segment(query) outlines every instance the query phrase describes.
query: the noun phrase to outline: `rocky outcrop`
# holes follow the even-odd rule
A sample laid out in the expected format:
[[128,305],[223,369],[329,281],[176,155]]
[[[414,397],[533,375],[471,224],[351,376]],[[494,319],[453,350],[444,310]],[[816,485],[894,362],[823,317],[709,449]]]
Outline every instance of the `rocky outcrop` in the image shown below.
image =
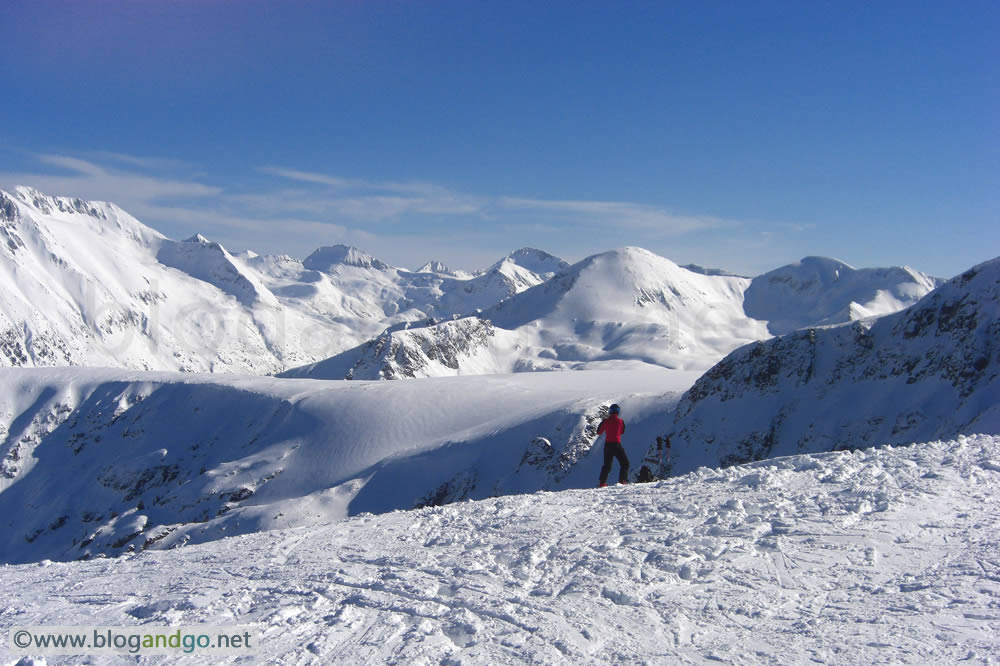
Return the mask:
[[687,461],[681,468],[713,462],[724,465],[795,453],[932,440],[994,427],[1000,387],[1000,259],[992,260],[963,273],[907,309],[871,322],[856,322],[838,327],[803,330],[764,342],[752,343],[733,352],[699,379],[680,401],[675,418],[675,432]]

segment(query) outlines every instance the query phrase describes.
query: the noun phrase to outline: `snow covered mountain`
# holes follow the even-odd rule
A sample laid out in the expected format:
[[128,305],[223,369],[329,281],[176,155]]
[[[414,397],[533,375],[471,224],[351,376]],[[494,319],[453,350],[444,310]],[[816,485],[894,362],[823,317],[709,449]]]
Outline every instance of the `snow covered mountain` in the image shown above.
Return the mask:
[[[1000,437],[977,436],[905,447],[797,456],[720,470],[705,469],[657,484],[504,497],[235,537],[171,551],[146,551],[112,559],[3,566],[4,608],[0,615],[0,634],[10,636],[13,628],[112,626],[144,631],[152,627],[248,626],[257,628],[256,654],[242,659],[188,655],[123,654],[119,659],[143,662],[319,664],[399,663],[546,664],[992,664],[1000,660],[997,601],[1000,591],[996,505],[1000,484]],[[0,661],[9,664],[41,654],[1,641]],[[95,658],[49,655],[47,664],[75,664]]]
[[48,196],[26,187],[0,195],[0,274],[11,287],[0,294],[0,364],[14,366],[86,365],[142,369],[273,374],[297,367],[289,376],[391,378],[654,364],[669,368],[706,369],[740,345],[792,327],[838,322],[890,312],[910,304],[934,286],[934,280],[909,269],[854,269],[833,260],[810,258],[751,281],[709,269],[689,270],[639,248],[625,248],[590,257],[573,266],[540,250],[521,248],[472,277],[430,265],[416,272],[393,267],[356,248],[340,245],[320,248],[303,261],[246,252],[236,255],[198,235],[180,243],[164,237],[111,204]]
[[[491,322],[477,317],[469,317],[413,328],[388,329],[375,339],[328,359],[280,373],[279,377],[296,378],[362,379],[367,380],[449,376],[459,374],[497,374],[514,370],[506,361],[516,357],[497,353],[493,338],[498,334]],[[514,347],[514,343],[508,343],[509,349]]]
[[[641,248],[624,248],[588,258],[480,312],[472,319],[423,325],[419,322],[386,330],[381,336],[326,361],[289,371],[282,376],[339,379],[350,377],[372,379],[562,369],[649,364],[688,370],[706,370],[730,351],[748,342],[768,338],[770,329],[816,325],[893,312],[915,302],[935,286],[935,280],[909,269],[872,269],[857,271],[837,261],[812,258],[753,280],[715,271],[686,269]],[[817,267],[842,272],[841,278],[826,274],[824,282],[810,277]],[[531,261],[531,268],[557,267],[553,261]],[[502,270],[506,260],[490,270]]]
[[[285,376],[341,379],[348,375],[377,378],[470,374],[484,371],[505,372],[603,367],[634,367],[645,363],[686,370],[705,369],[736,346],[768,336],[764,323],[749,319],[742,312],[742,293],[750,280],[725,276],[706,276],[682,269],[672,262],[640,248],[624,248],[588,258],[563,270],[545,281],[480,312],[474,320],[438,323],[428,327],[388,332],[383,337],[324,362],[288,372]],[[443,363],[428,363],[428,359],[448,359]]]
[[913,304],[944,281],[905,267],[865,269],[856,269],[838,260],[820,257],[807,257],[797,263],[785,266],[755,278],[745,292],[744,309],[749,317],[768,321],[769,333],[780,335],[806,327],[841,323],[895,312]]
[[[391,267],[355,248],[340,246],[320,248],[304,261],[247,252],[236,255],[198,235],[180,243],[145,226],[113,204],[49,196],[28,188],[19,188],[13,193],[0,192],[0,275],[7,286],[0,296],[0,364],[11,366],[87,365],[159,370],[246,372],[264,375],[325,358],[377,336],[387,328],[432,317],[445,318],[473,313],[543,281],[560,261],[533,250],[514,253],[477,277],[413,272]],[[544,273],[540,275],[525,267],[533,265]]]
[[327,322],[284,306],[254,270],[220,246],[197,236],[183,242],[169,240],[112,204],[47,196],[26,187],[12,194],[0,193],[4,244],[0,246],[0,272],[5,286],[0,303],[0,364],[18,366],[83,365],[197,371],[273,372],[338,348],[324,344],[306,352],[297,337],[317,327],[335,331]]
[[[660,434],[674,430],[674,472],[797,452],[955,436],[958,432],[1000,432],[996,379],[1000,259],[963,274],[905,311],[876,320],[806,331],[740,348],[695,383],[700,370],[683,372],[645,363],[618,370],[483,375],[393,382],[342,382],[84,369],[8,369],[0,373],[0,514],[8,517],[0,542],[0,561],[79,558],[217,539],[229,535],[502,494],[593,486],[600,463],[593,431],[611,401],[624,405],[635,474],[646,448]],[[689,318],[682,290],[739,288],[738,278],[675,274],[658,292],[651,276],[622,269],[667,261],[640,250],[594,256],[514,298],[526,297],[554,322],[564,307],[596,321],[651,306]],[[467,318],[385,336],[378,367],[400,373],[420,362],[450,368],[465,352],[459,345],[479,335],[481,354],[500,333],[488,319]],[[431,332],[454,335],[425,341],[424,357],[415,360],[391,344],[396,334]],[[739,322],[737,300],[711,310],[716,322]],[[509,314],[502,303],[494,315],[530,317],[530,307]],[[633,293],[638,282],[646,301],[607,297]],[[352,366],[336,372],[372,373],[372,368]],[[197,240],[194,251],[219,252]],[[631,281],[611,281],[609,275],[631,275]],[[597,292],[605,298],[577,300]]]
[[802,452],[930,440],[962,433],[1000,432],[1000,257],[975,267],[935,290],[906,310],[871,321],[860,321],[836,327],[804,330],[736,350],[698,380],[678,405],[674,427],[679,454],[674,469],[686,470],[710,460],[728,464]]
[[474,274],[459,270],[453,270],[441,262],[432,260],[426,263],[415,271],[418,273],[431,273],[443,275],[449,277],[454,277],[462,279],[469,279],[476,276]]

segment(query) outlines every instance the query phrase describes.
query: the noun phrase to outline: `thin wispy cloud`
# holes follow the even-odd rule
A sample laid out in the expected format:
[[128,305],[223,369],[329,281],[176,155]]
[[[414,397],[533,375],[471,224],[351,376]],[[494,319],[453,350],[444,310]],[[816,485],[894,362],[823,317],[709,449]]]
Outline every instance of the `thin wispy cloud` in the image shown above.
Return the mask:
[[396,219],[408,214],[449,216],[456,215],[483,215],[488,200],[483,197],[457,192],[435,184],[416,182],[406,183],[369,181],[273,166],[258,168],[260,172],[303,183],[324,186],[320,190],[309,195],[305,203],[315,208],[319,203],[328,210],[349,218],[367,221],[384,221]]
[[346,179],[328,175],[308,172],[285,168],[272,166],[264,166],[257,169],[262,173],[277,176],[287,179],[309,183],[321,184],[336,188],[349,188],[355,186],[352,182]]
[[0,172],[0,187],[11,188],[17,185],[30,185],[48,194],[114,202],[141,221],[173,237],[202,233],[231,247],[256,248],[268,253],[288,252],[305,253],[320,243],[345,242],[374,242],[374,234],[330,221],[330,216],[297,215],[298,209],[275,202],[268,206],[260,205],[270,200],[266,193],[254,202],[244,201],[219,186],[148,173],[144,170],[162,170],[169,165],[118,154],[113,160],[141,168],[145,171],[101,164],[73,156],[47,154],[36,157],[40,163],[54,170],[41,173],[21,172]]
[[[261,172],[301,182],[327,186],[343,196],[329,199],[329,208],[349,217],[364,220],[382,220],[400,217],[408,213],[476,216],[493,219],[501,218],[509,211],[543,211],[551,215],[568,217],[591,224],[614,225],[664,235],[677,235],[734,224],[714,217],[679,215],[658,207],[637,203],[582,200],[553,200],[522,198],[506,196],[494,197],[457,192],[441,186],[425,183],[375,182],[280,167],[260,167]],[[555,226],[533,221],[524,223],[536,229]],[[507,222],[513,227],[517,222]]]
[[[0,173],[0,186],[31,185],[47,193],[113,201],[139,219],[173,237],[200,233],[234,247],[254,249],[263,253],[286,253],[302,256],[320,245],[342,242],[361,244],[377,254],[381,245],[407,251],[392,239],[427,237],[429,246],[448,244],[451,257],[461,253],[451,247],[459,238],[478,237],[478,245],[470,240],[468,250],[481,253],[488,237],[493,244],[509,243],[511,247],[497,247],[500,253],[531,242],[548,248],[557,242],[576,254],[608,248],[586,246],[586,238],[616,237],[627,231],[628,243],[655,245],[656,240],[741,224],[713,217],[680,215],[654,205],[617,201],[541,199],[468,193],[427,182],[375,181],[276,166],[262,166],[256,170],[275,179],[249,192],[239,192],[195,178],[176,177],[179,172],[195,172],[197,165],[166,159],[108,153],[100,160],[57,154],[39,155],[40,173]],[[583,226],[590,230],[581,237],[576,231]],[[404,259],[404,263],[417,263],[417,257]]]
[[308,183],[327,185],[334,188],[364,191],[386,192],[430,198],[437,197],[459,196],[458,194],[442,186],[423,182],[395,182],[373,181],[349,178],[276,166],[264,166],[257,169],[259,172],[277,176],[287,179]]
[[101,151],[95,154],[98,157],[111,160],[149,170],[188,169],[195,166],[191,163],[183,160],[168,158],[141,156],[137,156],[114,152]]
[[24,184],[29,184],[49,193],[86,198],[113,201],[124,207],[138,205],[145,207],[148,203],[162,198],[191,197],[197,198],[218,196],[222,194],[222,188],[196,182],[139,173],[132,171],[108,168],[94,162],[71,156],[51,154],[37,156],[41,163],[71,173],[67,174],[11,173],[1,175],[6,183],[19,181]]
[[702,230],[736,224],[713,217],[677,215],[661,208],[637,203],[576,200],[547,200],[506,197],[501,200],[503,206],[510,209],[541,210],[574,216],[577,220],[591,224],[611,224],[630,229],[642,230],[665,235],[680,235]]

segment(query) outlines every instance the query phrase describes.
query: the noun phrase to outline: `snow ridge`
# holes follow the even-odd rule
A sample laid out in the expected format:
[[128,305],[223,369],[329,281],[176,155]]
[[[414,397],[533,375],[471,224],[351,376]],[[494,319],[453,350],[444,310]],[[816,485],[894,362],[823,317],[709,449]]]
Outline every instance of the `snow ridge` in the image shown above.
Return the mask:
[[934,439],[972,432],[997,432],[1000,428],[1000,352],[995,341],[1000,340],[1000,259],[993,259],[963,273],[907,309],[874,321],[800,331],[768,341],[750,344],[732,353],[696,382],[679,404],[674,426],[679,440],[698,453],[676,460],[683,470],[699,464],[730,464],[804,451],[817,451]]
[[[0,364],[11,366],[108,366],[141,369],[273,374],[347,353],[352,367],[361,361],[356,348],[381,349],[379,338],[406,329],[410,347],[438,339],[452,339],[459,352],[446,364],[402,362],[394,377],[457,374],[656,365],[672,368],[705,370],[737,346],[767,337],[780,326],[827,324],[901,309],[934,285],[931,279],[906,269],[853,271],[853,278],[797,291],[799,301],[821,304],[791,315],[780,283],[732,277],[714,271],[692,272],[639,248],[625,248],[589,257],[574,266],[538,249],[521,248],[476,275],[442,270],[412,272],[391,266],[352,246],[336,245],[318,249],[304,261],[245,252],[233,256],[222,246],[198,235],[181,243],[164,237],[111,204],[48,196],[28,187],[0,196],[0,275],[10,287],[0,299]],[[447,322],[457,318],[489,319],[495,332],[484,346],[471,326],[464,330],[474,337],[459,343],[457,327],[415,333],[429,321]],[[834,260],[806,259],[795,273],[802,284],[807,266]],[[362,363],[375,368],[382,362],[370,355]],[[322,366],[336,368],[339,380],[344,359]]]
[[327,272],[333,267],[339,265],[351,266],[375,270],[388,270],[389,266],[366,253],[354,247],[343,245],[323,247],[316,250],[303,261],[304,268],[312,270]]

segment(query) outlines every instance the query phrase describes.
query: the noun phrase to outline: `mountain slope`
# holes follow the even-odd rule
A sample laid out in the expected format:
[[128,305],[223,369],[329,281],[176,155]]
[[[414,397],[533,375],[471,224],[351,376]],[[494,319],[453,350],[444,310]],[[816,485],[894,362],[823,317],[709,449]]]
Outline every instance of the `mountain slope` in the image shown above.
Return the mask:
[[[387,330],[375,339],[323,361],[293,369],[276,375],[285,378],[329,378],[369,380],[448,376],[458,374],[494,374],[510,372],[514,369],[492,348],[497,331],[488,320],[470,317],[412,329]],[[500,335],[510,335],[501,330]]]
[[406,382],[322,382],[259,377],[62,368],[58,369],[4,369],[0,375],[0,562],[72,559],[211,540],[232,534],[328,521],[351,515],[535,490],[593,486],[600,466],[599,454],[591,451],[602,408],[615,401],[624,405],[634,441],[649,441],[666,421],[666,410],[696,376],[653,368],[644,372],[540,373],[413,380]]
[[686,394],[679,405],[674,426],[682,453],[675,461],[675,469],[688,469],[705,464],[726,464],[800,452],[927,440],[967,432],[1000,432],[1000,259],[994,259],[961,274],[907,309],[871,322],[858,322],[831,328],[805,330],[738,349],[706,373]]
[[[245,625],[260,631],[253,662],[346,664],[373,663],[579,664],[584,663],[738,663],[991,664],[1000,659],[997,619],[998,580],[996,503],[1000,489],[1000,438],[979,436],[898,448],[793,457],[723,470],[703,470],[658,484],[505,497],[244,536],[168,551],[150,551],[113,559],[4,567],[5,611],[0,614],[0,633],[31,626],[197,627]],[[22,655],[6,641],[0,643],[0,661],[11,664]],[[48,664],[79,663],[81,657],[50,657]],[[237,658],[212,656],[214,663],[237,663]],[[205,661],[198,653],[169,659]],[[141,661],[164,660],[144,652]]]
[[[22,187],[13,195],[2,194],[6,244],[0,247],[0,273],[6,285],[0,305],[0,363],[7,365],[96,365],[154,369],[272,372],[314,358],[295,344],[298,334],[318,324],[317,320],[285,308],[254,273],[219,245],[198,237],[175,243],[145,226],[112,204],[51,197]],[[320,356],[332,348],[325,346],[312,351]]]

